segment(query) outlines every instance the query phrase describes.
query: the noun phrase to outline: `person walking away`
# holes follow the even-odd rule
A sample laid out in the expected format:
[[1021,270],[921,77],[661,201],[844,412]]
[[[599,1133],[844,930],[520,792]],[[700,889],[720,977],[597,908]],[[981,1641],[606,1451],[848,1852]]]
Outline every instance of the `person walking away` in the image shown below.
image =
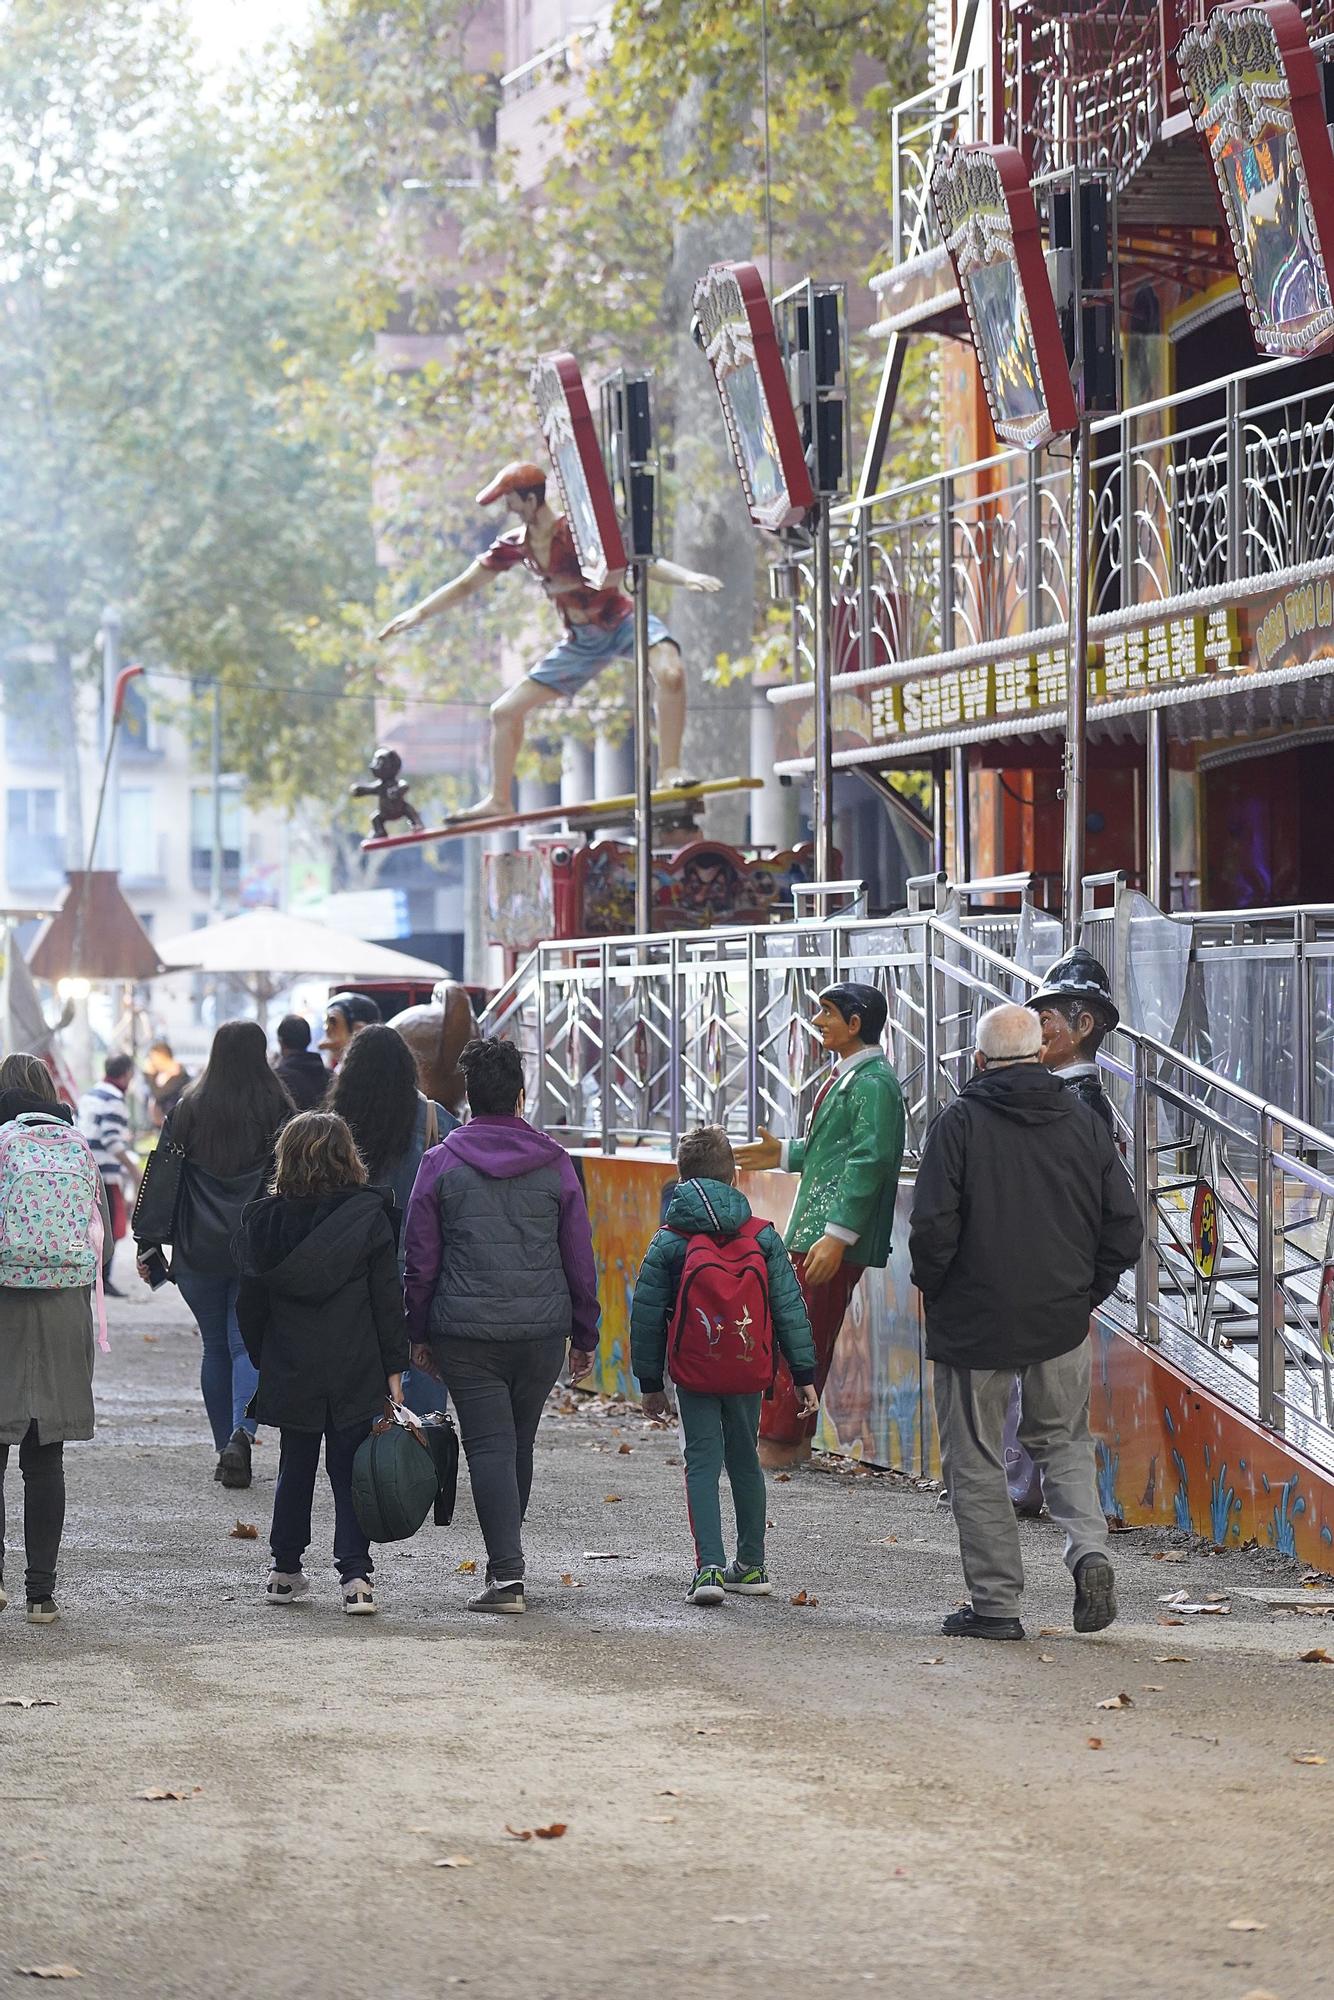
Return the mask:
[[334,1559],[340,1578],[344,1611],[352,1615],[374,1614],[373,1561],[352,1500],[352,1462],[388,1398],[399,1404],[407,1344],[389,1191],[371,1186],[347,1122],[328,1112],[295,1115],[278,1137],[273,1179],[268,1193],[247,1207],[241,1229],[238,1319],[249,1357],[258,1374],[253,1413],[280,1430],[280,1459],[270,1535],[272,1566],[265,1593],[270,1604],[291,1605],[310,1591],[302,1560],[311,1538],[311,1512],[321,1444],[335,1508]]
[[[705,1607],[723,1602],[725,1592],[768,1596],[771,1588],[765,1561],[766,1487],[757,1452],[762,1397],[772,1386],[780,1350],[805,1410],[819,1408],[814,1382],[816,1355],[807,1311],[786,1249],[772,1223],[753,1217],[748,1202],[735,1186],[737,1169],[731,1145],[721,1126],[693,1130],[681,1140],[677,1164],[679,1177],[662,1226],[650,1242],[638,1275],[631,1306],[632,1363],[648,1417],[666,1414],[665,1373],[674,1378],[684,1446],[686,1492],[697,1563],[687,1600]],[[726,1468],[736,1521],[736,1559],[726,1560],[719,1495],[720,1474]]]
[[144,1073],[150,1092],[150,1119],[155,1128],[160,1130],[166,1119],[175,1108],[190,1080],[188,1073],[176,1058],[170,1044],[164,1040],[157,1040],[150,1045],[144,1064]]
[[8,1604],[3,1585],[5,1542],[4,1479],[11,1447],[17,1443],[24,1493],[27,1619],[42,1626],[56,1621],[57,1568],[65,1513],[64,1443],[93,1437],[94,1292],[103,1237],[111,1232],[105,1182],[85,1138],[74,1129],[71,1109],[59,1101],[50,1070],[34,1055],[16,1052],[0,1061],[0,1495],[0,1611]]
[[138,1163],[130,1143],[130,1120],[126,1096],[135,1067],[132,1056],[114,1053],[105,1059],[103,1079],[79,1097],[76,1124],[89,1145],[102,1176],[111,1224],[103,1249],[103,1290],[112,1297],[123,1296],[110,1280],[115,1244],[126,1235],[128,1215],[127,1188],[138,1190]]
[[1014,1376],[1020,1376],[1020,1441],[1040,1468],[1047,1507],[1066,1535],[1065,1558],[1075,1582],[1074,1627],[1087,1634],[1113,1622],[1117,1608],[1089,1424],[1091,1315],[1138,1256],[1144,1232],[1131,1186],[1105,1127],[1040,1061],[1041,1024],[1028,1008],[1006,1005],[986,1012],[978,1023],[974,1075],[928,1131],[917,1178],[909,1235],[913,1279],[923,1298],[943,1468],[971,1601],[942,1622],[945,1635],[1001,1640],[1024,1638],[1019,1612],[1024,1580],[1018,1524],[1008,1491],[1003,1451],[1004,1416]]
[[279,1055],[274,1067],[275,1073],[287,1089],[297,1109],[302,1111],[320,1108],[327,1094],[331,1075],[317,1052],[311,1049],[311,1030],[309,1022],[302,1016],[290,1013],[279,1022],[276,1033]]
[[[1041,1061],[1114,1133],[1111,1107],[1102,1085],[1097,1053],[1106,1035],[1120,1023],[1104,966],[1080,945],[1050,967],[1039,990],[1024,1003],[1038,1015],[1042,1030]],[[1019,1516],[1034,1519],[1042,1511],[1042,1486],[1037,1468],[1018,1440],[1020,1400],[1017,1378],[1007,1408],[1004,1443],[1008,1488]]]
[[[888,1263],[905,1131],[902,1095],[896,1075],[879,1046],[888,1015],[886,999],[874,986],[844,981],[822,991],[814,1024],[835,1066],[816,1094],[803,1139],[781,1143],[761,1127],[759,1138],[737,1149],[737,1164],[743,1171],[780,1167],[801,1175],[785,1239],[802,1291],[816,1345],[816,1396],[823,1392],[844,1318],[863,1270]],[[783,1366],[772,1397],[765,1404],[760,1423],[761,1461],[773,1469],[809,1457],[816,1418],[799,1398]]]
[[[290,1096],[268,1065],[266,1033],[256,1020],[223,1022],[214,1036],[206,1066],[164,1126],[160,1146],[179,1145],[185,1156],[170,1272],[197,1323],[202,1341],[201,1390],[219,1460],[213,1476],[226,1488],[243,1489],[251,1484],[251,1451],[256,1425],[247,1412],[257,1380],[240,1332],[236,1310],[239,1280],[232,1245],[245,1207],[268,1182],[276,1139],[295,1111]],[[143,1259],[161,1244],[139,1244],[141,1275],[147,1276]]]
[[523,1059],[510,1043],[474,1040],[460,1054],[471,1117],[423,1157],[408,1209],[405,1302],[414,1366],[436,1371],[454,1401],[488,1559],[485,1590],[468,1607],[479,1612],[523,1613],[525,1604],[522,1528],[531,1489],[534,1439],[545,1400],[561,1370],[568,1340],[571,1377],[585,1374],[596,1352],[600,1314],[590,1225],[582,1189],[568,1153],[525,1121]]
[[[406,1265],[405,1214],[423,1155],[457,1125],[457,1119],[442,1105],[424,1096],[418,1088],[416,1059],[399,1033],[388,1025],[369,1024],[351,1042],[333,1079],[328,1107],[347,1121],[372,1183],[393,1191],[400,1278]],[[420,1368],[411,1368],[404,1378],[404,1402],[423,1416],[441,1408],[446,1399],[440,1382]]]
[[330,1070],[336,1070],[352,1040],[365,1026],[382,1023],[382,1014],[376,1002],[364,994],[352,991],[345,991],[333,994],[326,1003],[324,1033],[319,1047],[327,1053]]

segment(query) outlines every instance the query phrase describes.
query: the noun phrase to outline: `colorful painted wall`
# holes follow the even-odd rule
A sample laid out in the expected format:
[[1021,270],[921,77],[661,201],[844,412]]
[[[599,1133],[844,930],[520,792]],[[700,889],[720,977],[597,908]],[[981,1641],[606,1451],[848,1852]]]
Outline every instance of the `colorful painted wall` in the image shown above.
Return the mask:
[[[1094,1330],[1093,1428],[1097,1437],[1099,1481],[1105,1512],[1130,1524],[1175,1526],[1223,1546],[1257,1542],[1324,1570],[1334,1567],[1334,1481],[1275,1438],[1219,1402],[1144,1345],[1098,1320]],[[845,1323],[823,1405],[817,1447],[919,1475],[938,1476],[939,1464],[920,1305],[908,1273],[906,1243],[912,1184],[901,1186],[891,1265],[862,1281]],[[597,1385],[609,1394],[635,1395],[629,1364],[629,1309],[638,1263],[660,1219],[663,1189],[675,1178],[669,1161],[645,1152],[628,1152],[609,1157],[587,1152],[577,1156],[587,1195],[600,1274],[604,1326]],[[742,1176],[754,1212],[784,1224],[796,1184],[791,1176],[775,1173]]]

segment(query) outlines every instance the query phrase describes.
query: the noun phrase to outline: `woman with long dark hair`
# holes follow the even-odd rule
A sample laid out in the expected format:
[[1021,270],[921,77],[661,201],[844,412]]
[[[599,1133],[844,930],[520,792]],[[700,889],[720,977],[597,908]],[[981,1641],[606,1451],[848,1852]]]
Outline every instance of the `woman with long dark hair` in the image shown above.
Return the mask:
[[[244,1347],[236,1315],[239,1278],[231,1246],[245,1205],[257,1196],[268,1178],[277,1135],[294,1113],[292,1098],[269,1066],[266,1032],[256,1020],[222,1023],[214,1036],[207,1065],[165,1123],[160,1145],[178,1145],[185,1157],[173,1239],[172,1276],[197,1322],[202,1340],[201,1389],[219,1458],[215,1476],[225,1487],[244,1488],[251,1484],[251,1447],[257,1424],[246,1413],[258,1379]],[[158,1246],[140,1242],[140,1269],[147,1254]]]
[[[351,1130],[371,1184],[393,1191],[399,1235],[398,1262],[401,1279],[407,1253],[402,1226],[422,1156],[458,1124],[446,1108],[420,1093],[415,1057],[394,1028],[375,1024],[363,1026],[350,1043],[335,1074],[326,1109],[343,1118]],[[443,1407],[445,1396],[440,1384],[419,1370],[409,1370],[404,1377],[404,1401],[422,1415]]]

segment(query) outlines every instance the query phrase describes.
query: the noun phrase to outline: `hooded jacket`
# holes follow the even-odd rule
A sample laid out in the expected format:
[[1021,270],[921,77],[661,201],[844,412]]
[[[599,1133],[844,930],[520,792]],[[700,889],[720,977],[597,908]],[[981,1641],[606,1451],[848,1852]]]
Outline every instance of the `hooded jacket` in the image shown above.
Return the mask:
[[501,1342],[560,1336],[589,1353],[597,1348],[600,1311],[590,1225],[583,1192],[570,1157],[561,1146],[516,1116],[476,1115],[424,1155],[415,1181],[406,1217],[405,1305],[410,1340],[425,1343],[451,1338]]
[[323,1105],[331,1079],[331,1074],[316,1050],[285,1051],[274,1066],[274,1073],[286,1087],[298,1111],[314,1109]]
[[392,1196],[380,1188],[356,1187],[309,1197],[266,1196],[248,1205],[234,1243],[241,1275],[236,1314],[248,1354],[259,1371],[259,1385],[250,1411],[262,1422],[302,1431],[348,1428],[379,1415],[386,1393],[387,1377],[406,1368],[408,1353],[398,1276]]
[[[644,1394],[662,1391],[669,1325],[674,1310],[690,1236],[718,1233],[696,1183],[685,1180],[673,1189],[662,1227],[651,1240],[637,1278],[631,1308],[632,1369]],[[806,1307],[787,1251],[777,1231],[767,1222],[756,1240],[768,1270],[770,1309],[776,1339],[798,1387],[815,1380],[815,1351]],[[746,1198],[732,1185],[707,1178],[701,1183],[724,1231],[734,1234],[753,1214]]]
[[957,1367],[1017,1368],[1071,1351],[1088,1335],[1090,1315],[1138,1256],[1144,1232],[1131,1185],[1105,1124],[1052,1072],[1032,1062],[980,1071],[938,1116],[927,1135],[916,1182],[910,1229],[911,1274],[924,1300],[928,1357]]

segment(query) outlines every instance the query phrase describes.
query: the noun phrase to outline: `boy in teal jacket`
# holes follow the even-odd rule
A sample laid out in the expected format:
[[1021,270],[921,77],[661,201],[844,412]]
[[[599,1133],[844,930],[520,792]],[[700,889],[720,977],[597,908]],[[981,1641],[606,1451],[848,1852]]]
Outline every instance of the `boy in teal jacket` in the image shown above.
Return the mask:
[[[688,1508],[696,1547],[696,1571],[687,1596],[696,1605],[717,1605],[729,1591],[745,1595],[769,1595],[771,1588],[765,1564],[766,1489],[757,1446],[762,1394],[706,1394],[677,1383],[677,1400],[683,1438]],[[751,1219],[750,1205],[735,1187],[736,1164],[726,1132],[715,1126],[699,1128],[682,1139],[677,1163],[680,1180],[668,1207],[665,1224],[652,1239],[638,1274],[631,1310],[632,1369],[639,1383],[646,1415],[666,1414],[667,1337],[691,1237],[703,1234],[737,1235]],[[776,1230],[765,1222],[755,1239],[767,1271],[769,1307],[775,1338],[805,1408],[818,1409],[814,1382],[816,1359],[808,1316],[787,1250]],[[725,1466],[731,1487],[737,1523],[737,1559],[726,1563],[718,1482]]]

